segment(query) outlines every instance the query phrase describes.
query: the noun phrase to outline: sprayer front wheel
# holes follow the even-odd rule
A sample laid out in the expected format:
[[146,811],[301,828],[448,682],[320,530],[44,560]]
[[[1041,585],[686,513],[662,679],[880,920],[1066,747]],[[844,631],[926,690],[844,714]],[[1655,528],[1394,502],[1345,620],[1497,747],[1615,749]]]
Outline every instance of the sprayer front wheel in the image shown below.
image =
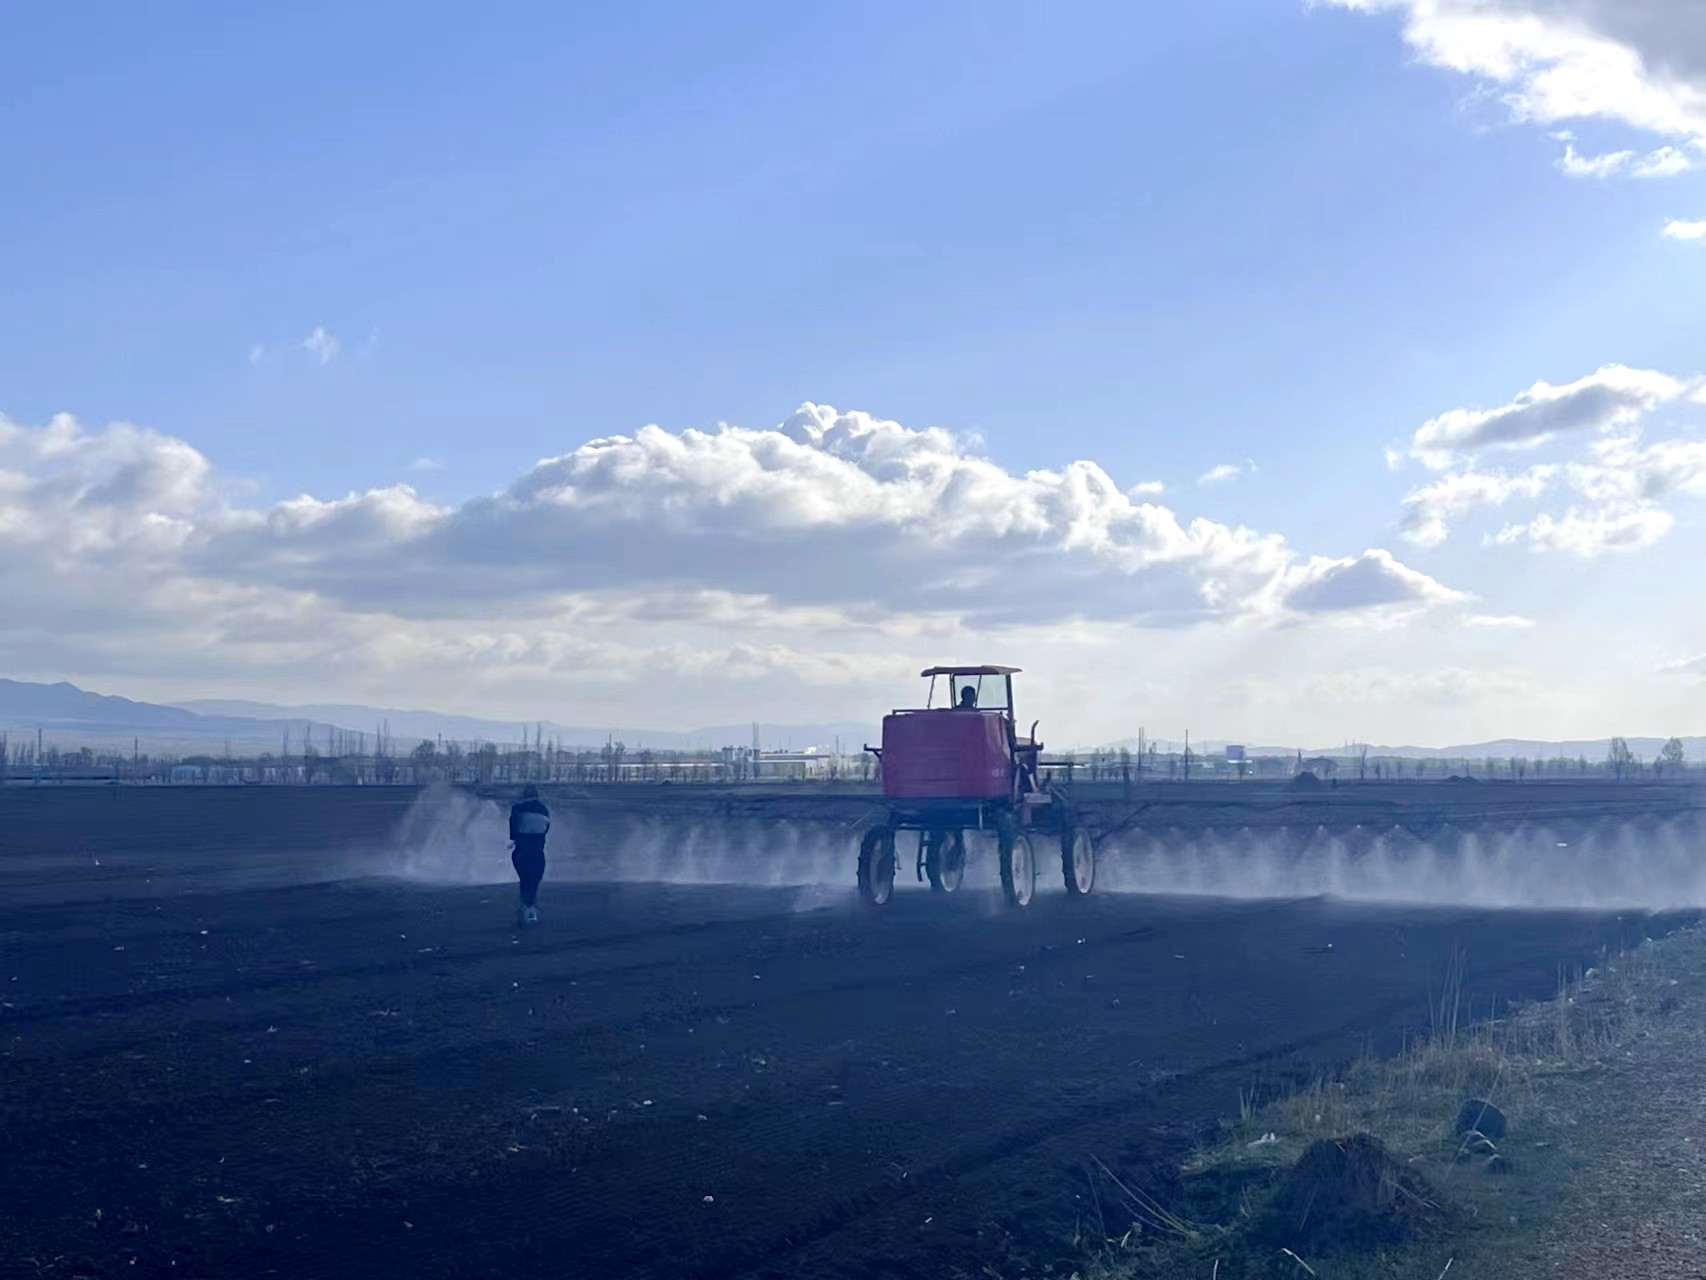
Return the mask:
[[874,907],[887,905],[893,895],[896,877],[895,837],[892,828],[878,827],[867,831],[861,841],[857,872],[859,892],[863,901]]
[[926,833],[925,868],[932,891],[950,893],[958,889],[963,881],[966,853],[963,833],[957,830],[935,830]]
[[999,832],[1000,877],[1004,894],[1009,904],[1020,907],[1028,906],[1035,892],[1036,865],[1032,841],[1027,834],[1008,827]]
[[1064,884],[1070,896],[1084,896],[1090,894],[1094,885],[1096,866],[1094,845],[1089,834],[1080,828],[1069,828],[1062,834],[1062,865]]

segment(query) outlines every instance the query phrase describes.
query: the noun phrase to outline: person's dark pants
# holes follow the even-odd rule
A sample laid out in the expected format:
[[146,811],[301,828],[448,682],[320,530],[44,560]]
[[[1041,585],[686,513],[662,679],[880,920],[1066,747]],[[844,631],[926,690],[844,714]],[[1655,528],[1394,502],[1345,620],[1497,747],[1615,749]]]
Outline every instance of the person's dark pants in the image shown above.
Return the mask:
[[519,880],[521,904],[527,907],[535,906],[538,890],[546,868],[544,840],[517,839],[512,854],[512,863]]

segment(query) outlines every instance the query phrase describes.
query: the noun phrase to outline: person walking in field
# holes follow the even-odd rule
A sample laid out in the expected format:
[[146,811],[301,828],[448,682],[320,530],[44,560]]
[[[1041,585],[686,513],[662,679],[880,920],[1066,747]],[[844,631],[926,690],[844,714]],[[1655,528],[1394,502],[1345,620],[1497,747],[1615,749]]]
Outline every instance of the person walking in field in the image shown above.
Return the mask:
[[511,860],[519,881],[518,926],[538,922],[537,894],[546,867],[545,850],[546,837],[550,827],[550,812],[541,800],[536,786],[527,785],[509,812],[509,836],[511,843]]

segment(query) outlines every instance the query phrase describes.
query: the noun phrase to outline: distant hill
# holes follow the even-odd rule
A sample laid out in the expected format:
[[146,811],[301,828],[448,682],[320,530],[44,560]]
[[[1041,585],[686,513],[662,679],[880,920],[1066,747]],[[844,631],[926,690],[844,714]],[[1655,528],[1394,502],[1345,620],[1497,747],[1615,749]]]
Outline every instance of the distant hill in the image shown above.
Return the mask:
[[[383,722],[400,748],[409,740],[442,738],[462,742],[519,743],[524,737],[531,743],[537,724],[547,740],[554,739],[566,747],[595,748],[614,738],[628,747],[679,750],[751,745],[753,724],[711,726],[682,730],[576,726],[552,721],[504,721],[425,710],[396,709],[347,704],[282,705],[248,701],[190,700],[179,706],[199,714],[267,719],[308,719],[370,734]],[[877,741],[877,728],[849,723],[759,724],[760,742],[767,751],[833,746],[838,738],[844,751],[857,751],[864,743]]]
[[[280,745],[287,731],[294,742],[323,739],[329,727],[371,735],[384,723],[399,753],[423,739],[516,743],[533,737],[534,722],[504,721],[423,710],[401,710],[349,704],[284,705],[250,701],[194,700],[173,706],[89,692],[67,682],[41,684],[0,678],[0,728],[13,732],[43,730],[62,740],[81,733],[90,740],[138,737],[154,742]],[[544,720],[543,735],[571,748],[596,748],[612,738],[632,749],[686,750],[751,744],[752,724],[715,725],[685,730],[574,726]],[[1609,738],[1557,741],[1506,739],[1445,747],[1369,746],[1369,756],[1420,759],[1586,758],[1597,763],[1607,758]],[[766,751],[831,747],[838,739],[844,752],[855,753],[865,743],[879,740],[878,725],[833,723],[759,724],[759,738]],[[1653,760],[1666,739],[1654,736],[1629,736],[1625,739],[1638,759]],[[1706,762],[1706,736],[1682,737],[1688,759]],[[1357,747],[1302,748],[1304,756],[1354,757]],[[1249,755],[1296,755],[1297,747],[1247,745]],[[1221,755],[1226,739],[1193,740],[1193,752]],[[1105,744],[1102,749],[1137,749],[1136,738]],[[1183,742],[1159,741],[1160,750],[1178,750]]]
[[[1610,737],[1595,739],[1554,741],[1515,739],[1500,739],[1477,743],[1436,747],[1369,745],[1369,758],[1440,759],[1480,760],[1485,758],[1572,759],[1583,757],[1594,763],[1605,760],[1609,754]],[[1357,745],[1316,748],[1247,745],[1248,756],[1294,756],[1300,751],[1305,757],[1354,758],[1362,749]],[[1656,757],[1669,737],[1624,736],[1634,756],[1647,762]],[[1688,760],[1706,761],[1706,737],[1685,736],[1681,739]],[[1228,740],[1211,739],[1192,743],[1194,754],[1221,755]],[[1138,749],[1138,739],[1130,738],[1104,745],[1103,750]],[[1158,741],[1160,752],[1177,752],[1183,749],[1183,741]]]
[[[1515,757],[1531,759],[1586,758],[1592,763],[1607,759],[1611,739],[1607,738],[1557,741],[1502,739],[1480,743],[1440,748],[1370,746],[1369,755],[1420,759],[1465,758],[1471,760],[1490,757],[1500,759]],[[1653,760],[1669,737],[1625,736],[1625,741],[1634,755],[1643,760]],[[1689,759],[1698,761],[1706,757],[1706,737],[1684,736],[1680,738]],[[1355,750],[1340,749],[1319,754],[1336,755],[1355,754]]]
[[[287,731],[294,742],[323,739],[330,727],[372,735],[384,723],[399,753],[424,739],[470,742],[516,743],[533,737],[535,725],[419,710],[402,710],[343,704],[288,706],[249,701],[201,700],[172,706],[89,692],[69,683],[43,684],[0,679],[0,728],[17,733],[41,729],[60,741],[84,734],[91,742],[136,736],[155,743],[191,744],[202,741],[277,746]],[[632,749],[678,750],[751,744],[752,724],[709,726],[683,731],[572,726],[546,721],[542,726],[545,737],[572,748],[594,748],[614,738]],[[844,751],[853,752],[876,737],[876,729],[854,724],[759,724],[759,740],[766,751],[831,747],[839,740]]]
[[42,684],[0,679],[0,729],[34,732],[37,728],[61,736],[67,732],[86,734],[93,738],[142,736],[156,741],[163,739],[278,743],[287,729],[299,742],[306,733],[325,728],[304,718],[257,719],[253,717],[199,714],[193,710],[89,692],[69,683]]

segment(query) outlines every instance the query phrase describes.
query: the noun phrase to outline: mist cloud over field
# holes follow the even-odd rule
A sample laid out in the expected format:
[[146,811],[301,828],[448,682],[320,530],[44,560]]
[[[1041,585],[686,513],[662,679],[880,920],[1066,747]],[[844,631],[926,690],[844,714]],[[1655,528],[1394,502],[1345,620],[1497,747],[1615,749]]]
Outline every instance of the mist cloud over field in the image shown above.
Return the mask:
[[[1698,819],[1648,817],[1547,823],[1445,825],[1420,834],[1404,826],[1331,829],[1322,825],[1193,829],[1162,827],[1125,832],[1100,846],[1096,892],[1286,899],[1321,895],[1364,902],[1505,908],[1664,909],[1706,907],[1706,861],[1700,857],[1703,833]],[[650,817],[640,812],[587,814],[565,805],[557,813],[549,843],[549,880],[823,887],[822,902],[853,894],[858,828],[842,822],[754,817]],[[437,787],[419,797],[378,869],[422,885],[512,884],[504,808],[463,791]],[[992,889],[997,883],[993,839],[973,832],[965,887]],[[1053,838],[1036,836],[1041,892],[1061,892],[1059,854]],[[915,837],[903,833],[899,843],[901,889],[914,888]]]

